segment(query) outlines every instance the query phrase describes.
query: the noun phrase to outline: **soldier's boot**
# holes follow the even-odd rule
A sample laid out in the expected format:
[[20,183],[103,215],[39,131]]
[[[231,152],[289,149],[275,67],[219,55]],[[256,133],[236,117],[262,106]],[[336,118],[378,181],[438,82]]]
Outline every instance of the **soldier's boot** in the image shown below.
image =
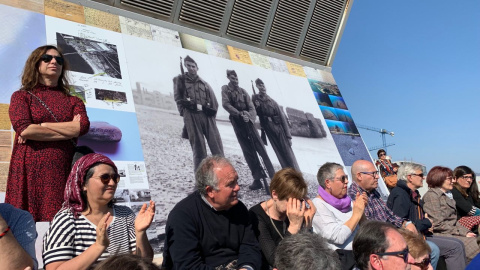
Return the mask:
[[263,188],[263,186],[260,179],[255,179],[251,185],[249,187],[250,190],[257,190]]
[[185,124],[182,131],[182,135],[181,135],[183,139],[190,139],[188,138],[188,134]]

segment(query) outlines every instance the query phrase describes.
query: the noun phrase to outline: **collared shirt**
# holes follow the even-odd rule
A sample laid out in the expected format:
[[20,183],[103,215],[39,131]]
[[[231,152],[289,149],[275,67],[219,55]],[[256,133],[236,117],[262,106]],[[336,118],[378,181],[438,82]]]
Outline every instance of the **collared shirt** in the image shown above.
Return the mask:
[[217,211],[210,203],[205,197],[205,196],[201,194],[202,195],[200,195],[203,201],[214,210]]
[[355,200],[357,192],[361,193],[366,192],[368,199],[368,203],[365,208],[364,212],[367,219],[371,220],[375,220],[387,222],[391,223],[399,228],[402,227],[404,220],[403,218],[397,216],[387,207],[385,203],[381,198],[379,192],[375,189],[370,192],[363,189],[354,181],[348,189],[348,194],[352,201]]

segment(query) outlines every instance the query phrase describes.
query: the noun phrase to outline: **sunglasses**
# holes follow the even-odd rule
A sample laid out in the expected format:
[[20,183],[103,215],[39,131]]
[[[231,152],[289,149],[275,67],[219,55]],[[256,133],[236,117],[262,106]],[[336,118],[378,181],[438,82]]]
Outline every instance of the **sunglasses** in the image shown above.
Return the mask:
[[[344,175],[340,177],[339,176],[339,181],[340,181],[345,184],[348,180],[348,175]],[[335,180],[337,179],[336,177]]]
[[408,260],[409,250],[407,246],[404,250],[395,252],[376,253],[375,254],[379,256],[395,256],[403,258],[404,262],[407,263],[408,263]]
[[99,178],[103,184],[107,185],[110,181],[111,178],[115,183],[116,184],[118,183],[120,179],[120,175],[116,173],[112,174],[107,174],[107,173],[99,176],[96,178]]
[[424,259],[420,262],[411,263],[411,265],[414,265],[418,267],[423,270],[424,270],[428,269],[428,265],[429,266],[431,262],[431,258],[429,257],[428,257]]
[[469,176],[463,175],[465,176],[458,177],[460,178],[473,180],[473,176]]
[[52,62],[51,61],[54,57],[56,61],[59,65],[63,65],[64,63],[64,58],[60,56],[55,56],[47,54],[45,54],[41,56],[40,59],[41,60],[46,63]]
[[417,174],[413,174],[415,173],[411,174],[412,175],[418,176],[422,178],[424,177],[424,174],[423,173]]

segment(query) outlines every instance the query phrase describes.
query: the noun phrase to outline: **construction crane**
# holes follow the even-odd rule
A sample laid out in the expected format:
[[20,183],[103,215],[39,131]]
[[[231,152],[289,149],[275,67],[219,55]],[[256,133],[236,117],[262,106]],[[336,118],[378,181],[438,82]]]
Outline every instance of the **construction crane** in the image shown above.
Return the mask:
[[380,146],[371,147],[370,146],[369,151],[379,150],[377,149],[383,149],[386,151],[387,151],[387,147],[395,145],[396,144],[387,144],[386,141],[386,136],[384,135],[389,135],[393,137],[394,136],[394,132],[383,129],[358,124],[357,127],[359,128],[368,130],[381,133],[382,139],[382,143],[384,143]]

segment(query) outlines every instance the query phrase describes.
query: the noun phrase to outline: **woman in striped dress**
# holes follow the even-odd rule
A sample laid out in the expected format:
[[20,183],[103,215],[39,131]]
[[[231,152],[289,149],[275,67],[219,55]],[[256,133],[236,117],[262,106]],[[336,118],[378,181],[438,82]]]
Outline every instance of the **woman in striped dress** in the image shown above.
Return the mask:
[[88,269],[92,267],[98,262],[116,254],[133,253],[144,257],[153,258],[153,251],[147,239],[146,232],[153,219],[155,211],[154,201],[150,201],[150,207],[144,204],[136,218],[133,212],[129,207],[113,205],[114,196],[120,176],[114,163],[107,157],[100,154],[88,154],[79,159],[74,165],[68,178],[65,190],[63,207],[55,216],[49,229],[44,237],[43,258],[46,270],[61,269]]

